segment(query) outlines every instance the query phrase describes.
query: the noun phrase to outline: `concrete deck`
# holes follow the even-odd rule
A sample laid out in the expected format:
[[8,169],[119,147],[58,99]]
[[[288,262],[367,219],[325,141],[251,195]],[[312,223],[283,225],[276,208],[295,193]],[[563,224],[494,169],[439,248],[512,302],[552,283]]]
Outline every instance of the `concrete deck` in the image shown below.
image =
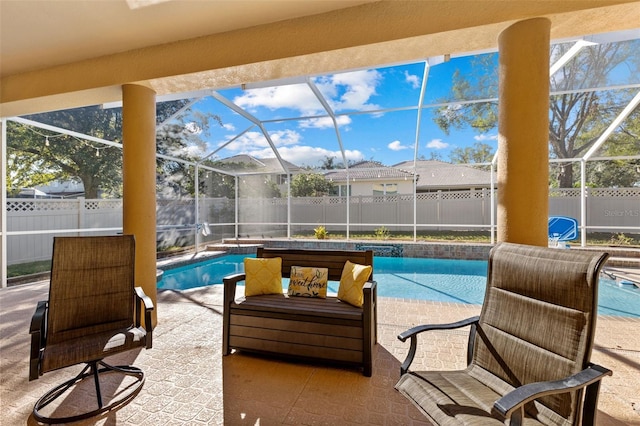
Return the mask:
[[[158,325],[154,332],[154,349],[128,353],[106,360],[113,364],[133,362],[146,372],[146,382],[140,394],[129,404],[116,411],[76,424],[127,425],[414,425],[429,424],[412,405],[392,388],[399,376],[399,367],[407,352],[408,344],[399,342],[395,336],[409,327],[422,323],[449,322],[478,314],[480,306],[380,298],[379,303],[379,342],[375,350],[373,376],[367,379],[358,371],[328,366],[288,362],[236,353],[226,357],[221,357],[222,301],[222,286],[213,286],[185,291],[162,291],[158,298]],[[76,374],[79,368],[73,367],[45,374],[38,381],[28,382],[29,323],[37,301],[46,299],[47,282],[0,289],[0,403],[3,425],[37,424],[31,414],[34,403],[46,391]],[[604,379],[600,396],[598,425],[640,425],[640,320],[616,317],[599,317],[592,360],[613,370],[613,376]],[[466,330],[432,333],[430,339],[421,342],[422,352],[416,362],[427,368],[460,368],[464,365]],[[80,405],[96,403],[90,388],[73,390],[63,403],[71,410]],[[63,407],[54,407],[57,415],[63,413]]]

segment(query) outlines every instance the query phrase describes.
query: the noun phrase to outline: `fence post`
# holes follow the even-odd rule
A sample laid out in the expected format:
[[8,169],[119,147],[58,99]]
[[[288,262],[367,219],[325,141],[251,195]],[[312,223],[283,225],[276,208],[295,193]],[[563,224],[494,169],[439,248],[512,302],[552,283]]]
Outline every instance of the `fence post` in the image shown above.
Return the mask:
[[[436,211],[437,215],[437,221],[438,225],[442,224],[441,215],[442,193],[442,190],[438,190],[437,193]],[[438,230],[441,230],[440,226],[437,227]]]
[[[85,210],[86,206],[85,197],[78,197],[78,201],[77,205],[78,211],[78,228],[80,229],[84,228],[84,227],[86,220],[86,214]],[[78,233],[79,237],[80,233]]]

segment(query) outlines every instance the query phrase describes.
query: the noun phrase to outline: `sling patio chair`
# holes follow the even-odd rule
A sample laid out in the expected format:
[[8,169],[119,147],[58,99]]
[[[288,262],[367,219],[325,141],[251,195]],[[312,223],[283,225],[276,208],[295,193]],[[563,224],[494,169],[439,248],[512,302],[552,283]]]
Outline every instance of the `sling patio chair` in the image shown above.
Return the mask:
[[[112,366],[103,361],[105,357],[138,348],[150,349],[152,345],[152,329],[151,314],[153,304],[140,287],[134,287],[135,240],[131,235],[83,237],[54,237],[51,276],[48,301],[39,301],[30,326],[31,346],[29,380],[35,380],[45,373],[78,364],[87,364],[77,376],[50,390],[36,402],[33,411],[34,419],[44,423],[65,423],[89,418],[121,406],[133,399],[140,391],[144,382],[144,373],[139,368],[127,365],[121,366]],[[44,413],[43,409],[63,395],[68,395],[88,377],[94,377],[97,406],[82,407],[79,415],[75,409],[72,416],[62,417]],[[114,395],[108,404],[103,404],[100,380],[108,373],[119,374],[121,381],[127,385]]]
[[[395,387],[436,425],[548,425],[594,425],[600,382],[604,376],[611,375],[611,371],[590,362],[597,314],[597,295],[599,272],[609,254],[599,252],[557,249],[501,243],[492,248],[489,256],[486,293],[480,315],[457,323],[417,326],[399,335],[401,342],[410,339],[409,355],[401,366],[401,378]],[[430,330],[448,330],[470,326],[466,369],[454,371],[408,371],[417,350],[418,334]]]

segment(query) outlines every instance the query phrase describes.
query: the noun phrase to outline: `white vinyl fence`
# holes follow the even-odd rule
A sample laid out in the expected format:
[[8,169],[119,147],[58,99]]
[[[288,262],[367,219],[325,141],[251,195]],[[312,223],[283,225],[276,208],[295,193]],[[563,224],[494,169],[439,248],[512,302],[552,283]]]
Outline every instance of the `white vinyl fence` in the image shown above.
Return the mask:
[[[259,198],[239,199],[237,207],[237,234],[243,237],[259,236],[286,237],[288,225],[296,232],[309,231],[321,224],[329,229],[345,230],[348,210],[350,230],[370,232],[383,225],[390,230],[412,231],[414,224],[414,195],[388,195],[383,196],[354,196],[349,198],[337,196],[263,199]],[[7,203],[8,264],[51,259],[52,235],[114,234],[122,230],[122,200],[49,199],[9,199]],[[194,244],[198,224],[207,223],[211,232],[208,236],[200,236],[201,241],[215,241],[236,236],[236,208],[234,200],[225,198],[203,198],[198,201],[199,215],[195,213],[195,199],[157,200],[158,246]],[[491,199],[489,190],[449,191],[417,194],[415,205],[416,218],[415,225],[418,229],[459,230],[489,230],[491,226]],[[616,189],[588,189],[586,195],[586,224],[579,224],[589,232],[609,232],[640,233],[640,188],[620,188]],[[550,190],[549,215],[573,216],[581,222],[581,195],[579,189]]]

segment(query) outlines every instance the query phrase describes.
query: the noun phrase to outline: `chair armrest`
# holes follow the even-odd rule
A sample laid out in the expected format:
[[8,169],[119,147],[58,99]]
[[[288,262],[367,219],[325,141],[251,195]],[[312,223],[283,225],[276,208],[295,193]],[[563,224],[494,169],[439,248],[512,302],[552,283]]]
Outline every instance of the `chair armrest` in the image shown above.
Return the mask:
[[554,381],[537,382],[524,385],[517,388],[508,393],[495,402],[493,410],[506,417],[518,418],[522,418],[524,414],[524,405],[533,400],[551,394],[564,393],[586,387],[595,383],[599,385],[599,381],[606,376],[612,375],[612,371],[595,364],[590,364],[587,368],[573,375]]
[[48,302],[44,301],[39,301],[31,321],[29,332],[31,336],[30,365],[29,370],[29,381],[38,379],[39,373],[40,354],[45,345],[46,339],[46,312],[48,308]]
[[398,339],[404,342],[408,337],[413,337],[418,334],[426,331],[437,330],[447,330],[460,328],[474,324],[475,323],[476,325],[480,317],[477,316],[469,318],[456,322],[452,323],[436,324],[428,324],[416,326],[398,335]]
[[[144,323],[145,329],[147,333],[146,341],[146,345],[147,349],[151,349],[152,345],[152,336],[153,326],[152,322],[151,313],[154,309],[153,302],[150,297],[146,295],[141,287],[135,287],[134,289],[137,301],[142,303],[144,306]],[[136,326],[140,326],[142,318],[142,313],[140,309],[140,303],[135,303],[135,316]]]
[[452,323],[438,324],[429,324],[416,326],[398,335],[398,339],[404,342],[409,338],[411,339],[409,352],[400,369],[400,374],[402,375],[406,373],[415,356],[417,348],[417,335],[425,331],[438,330],[448,330],[460,328],[467,326],[472,326],[467,353],[467,361],[470,361],[473,349],[472,345],[475,334],[475,328],[479,320],[479,316],[476,316]]

